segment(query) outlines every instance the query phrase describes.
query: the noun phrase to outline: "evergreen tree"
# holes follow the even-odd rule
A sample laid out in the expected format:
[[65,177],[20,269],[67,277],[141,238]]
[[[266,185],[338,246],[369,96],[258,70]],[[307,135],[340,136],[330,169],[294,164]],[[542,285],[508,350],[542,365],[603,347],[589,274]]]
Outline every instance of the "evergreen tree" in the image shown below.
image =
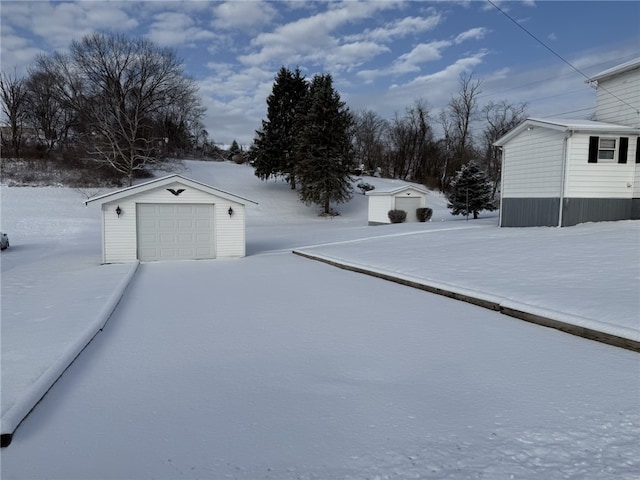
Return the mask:
[[299,118],[298,137],[296,147],[296,175],[300,184],[300,199],[306,204],[316,204],[322,206],[325,214],[330,214],[330,202],[341,203],[350,200],[352,193],[351,178],[350,173],[353,159],[351,136],[350,132],[353,122],[353,118],[349,110],[333,87],[331,74],[317,75],[312,80],[304,112]]
[[230,156],[231,157],[236,154],[241,153],[241,150],[236,140],[234,139],[232,142],[232,143],[229,150]]
[[293,153],[297,127],[296,120],[300,114],[308,89],[308,84],[298,68],[293,73],[283,66],[278,73],[273,84],[272,92],[267,99],[267,120],[262,120],[262,129],[257,131],[250,152],[250,157],[255,168],[255,175],[265,181],[272,176],[284,176],[289,182],[293,190],[296,186],[295,169],[295,157]]
[[480,168],[474,160],[463,166],[457,174],[451,185],[450,193],[448,195],[448,203],[447,207],[450,208],[453,215],[468,215],[473,213],[473,218],[477,220],[479,212],[485,210],[492,211],[498,209],[492,199],[492,185],[487,176]]

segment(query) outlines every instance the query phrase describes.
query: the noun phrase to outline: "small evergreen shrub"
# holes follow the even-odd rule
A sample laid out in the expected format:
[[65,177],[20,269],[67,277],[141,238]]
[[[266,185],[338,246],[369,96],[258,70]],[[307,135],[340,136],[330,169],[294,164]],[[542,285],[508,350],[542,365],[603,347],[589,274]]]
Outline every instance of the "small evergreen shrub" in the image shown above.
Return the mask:
[[425,222],[430,220],[433,212],[431,208],[420,208],[416,209],[416,215],[419,222]]
[[403,210],[391,210],[388,212],[388,216],[392,224],[393,223],[401,223],[405,222],[407,213]]
[[357,186],[362,192],[364,195],[367,191],[371,191],[375,189],[375,186],[372,185],[366,182],[362,182],[357,185]]

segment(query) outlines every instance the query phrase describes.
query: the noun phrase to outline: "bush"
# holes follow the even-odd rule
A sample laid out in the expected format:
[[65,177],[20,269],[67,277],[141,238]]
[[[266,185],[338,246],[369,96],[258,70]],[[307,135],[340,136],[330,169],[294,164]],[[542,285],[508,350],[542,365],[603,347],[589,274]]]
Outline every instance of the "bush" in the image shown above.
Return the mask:
[[371,191],[375,189],[375,186],[372,185],[366,182],[362,182],[357,185],[357,186],[362,192],[364,195],[367,191]]
[[388,216],[392,224],[393,223],[401,223],[405,222],[407,213],[403,210],[391,210],[388,212]]
[[425,222],[430,220],[433,212],[431,208],[420,208],[416,209],[416,215],[419,222]]

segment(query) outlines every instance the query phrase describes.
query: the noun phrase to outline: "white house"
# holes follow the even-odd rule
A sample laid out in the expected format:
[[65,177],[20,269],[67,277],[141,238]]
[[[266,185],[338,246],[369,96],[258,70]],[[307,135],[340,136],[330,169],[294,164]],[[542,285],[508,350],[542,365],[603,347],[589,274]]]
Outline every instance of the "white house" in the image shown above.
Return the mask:
[[377,190],[372,190],[365,193],[368,197],[368,224],[372,225],[387,224],[391,223],[387,213],[391,210],[402,210],[407,213],[406,222],[417,222],[416,209],[426,207],[426,200],[427,190],[413,185],[406,185],[394,189],[385,191]]
[[240,257],[245,256],[245,205],[253,201],[178,175],[171,175],[91,198],[85,204],[95,203],[101,205],[102,217],[102,263],[120,263],[138,260],[143,261]]
[[640,219],[640,143],[640,58],[593,76],[589,82],[598,87],[595,120],[530,118],[494,143],[502,148],[500,226],[568,226],[585,222],[630,219]]

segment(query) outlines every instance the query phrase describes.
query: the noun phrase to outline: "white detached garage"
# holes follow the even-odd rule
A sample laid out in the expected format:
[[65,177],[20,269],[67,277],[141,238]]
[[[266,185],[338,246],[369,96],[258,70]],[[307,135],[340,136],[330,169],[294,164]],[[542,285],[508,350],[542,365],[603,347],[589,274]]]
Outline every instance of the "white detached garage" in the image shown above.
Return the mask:
[[89,199],[84,204],[96,203],[102,206],[102,239],[103,263],[120,263],[138,260],[146,261],[243,257],[245,253],[245,207],[247,203],[257,204],[247,199],[178,175],[164,177]]
[[413,185],[406,185],[390,190],[372,190],[365,193],[368,197],[368,225],[374,225],[387,224],[391,223],[387,213],[391,210],[402,210],[407,213],[406,222],[417,222],[416,209],[426,207],[426,200],[427,190]]

